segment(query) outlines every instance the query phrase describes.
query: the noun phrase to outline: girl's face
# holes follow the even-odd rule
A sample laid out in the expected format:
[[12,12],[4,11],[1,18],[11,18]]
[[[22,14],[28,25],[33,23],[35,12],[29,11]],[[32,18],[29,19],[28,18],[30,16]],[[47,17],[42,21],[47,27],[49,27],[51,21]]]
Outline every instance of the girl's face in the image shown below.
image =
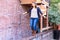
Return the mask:
[[34,8],[36,6],[33,2],[32,5]]

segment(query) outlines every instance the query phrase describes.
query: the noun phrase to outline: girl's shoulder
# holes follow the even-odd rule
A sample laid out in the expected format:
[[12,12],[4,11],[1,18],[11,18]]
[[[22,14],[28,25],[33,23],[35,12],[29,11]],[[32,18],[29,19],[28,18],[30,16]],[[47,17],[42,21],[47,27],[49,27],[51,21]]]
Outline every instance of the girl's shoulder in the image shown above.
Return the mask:
[[40,9],[38,6],[37,9]]

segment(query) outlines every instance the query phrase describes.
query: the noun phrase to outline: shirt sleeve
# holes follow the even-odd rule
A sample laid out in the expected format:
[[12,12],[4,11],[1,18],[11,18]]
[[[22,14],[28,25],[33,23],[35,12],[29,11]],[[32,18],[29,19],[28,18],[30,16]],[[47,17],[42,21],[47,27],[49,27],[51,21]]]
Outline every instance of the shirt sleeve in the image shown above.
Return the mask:
[[38,11],[39,9],[40,14],[43,14],[39,7],[38,6]]
[[31,12],[31,8],[26,12],[29,13]]

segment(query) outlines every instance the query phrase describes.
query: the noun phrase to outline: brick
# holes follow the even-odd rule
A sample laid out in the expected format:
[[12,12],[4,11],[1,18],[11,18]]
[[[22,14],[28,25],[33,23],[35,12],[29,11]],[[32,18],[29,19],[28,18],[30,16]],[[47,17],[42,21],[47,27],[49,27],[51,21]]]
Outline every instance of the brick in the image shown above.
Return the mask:
[[0,3],[0,40],[19,40],[24,37],[27,37],[31,35],[31,30],[29,26],[29,21],[27,15],[25,18],[22,13],[25,11],[21,5],[20,4],[19,0],[1,0]]

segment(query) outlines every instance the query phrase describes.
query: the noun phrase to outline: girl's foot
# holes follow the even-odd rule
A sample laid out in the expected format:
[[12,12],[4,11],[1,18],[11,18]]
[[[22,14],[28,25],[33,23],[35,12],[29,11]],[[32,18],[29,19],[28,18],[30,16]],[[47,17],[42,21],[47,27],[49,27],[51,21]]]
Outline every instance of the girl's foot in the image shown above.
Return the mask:
[[32,34],[33,36],[36,35],[36,31],[32,31]]

